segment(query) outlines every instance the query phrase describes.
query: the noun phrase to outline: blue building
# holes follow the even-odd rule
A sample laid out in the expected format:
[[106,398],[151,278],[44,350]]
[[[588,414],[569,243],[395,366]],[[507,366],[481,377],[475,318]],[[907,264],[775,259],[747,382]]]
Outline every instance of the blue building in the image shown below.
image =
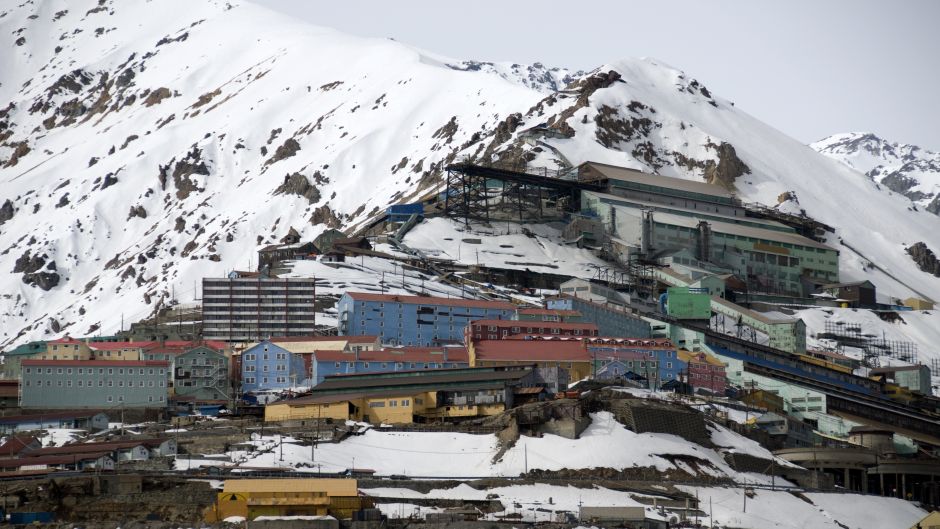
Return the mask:
[[475,320],[492,319],[513,319],[516,307],[512,303],[505,302],[418,296],[392,295],[352,292],[346,292],[338,302],[339,335],[378,335],[383,344],[410,346],[432,346],[463,343],[464,331],[468,323]]
[[681,374],[686,370],[687,364],[679,358],[676,348],[669,339],[637,339],[597,338],[586,341],[586,347],[596,365],[598,374],[604,371],[609,378],[608,368],[621,374],[631,371],[649,378],[651,387],[657,388],[667,381],[679,379]]
[[600,336],[639,338],[652,336],[650,323],[615,306],[609,306],[594,302],[587,299],[567,296],[562,296],[547,301],[547,309],[578,311],[581,315],[581,321],[587,323],[594,323],[598,328]]
[[467,349],[461,346],[443,346],[441,347],[399,347],[357,352],[348,350],[319,350],[313,353],[312,366],[312,379],[315,385],[319,384],[328,376],[340,374],[368,373],[426,370],[435,369],[465,368],[470,366]]
[[245,392],[272,389],[284,389],[301,385],[308,382],[309,376],[306,372],[302,356],[292,353],[267,339],[242,352],[241,359],[242,390]]

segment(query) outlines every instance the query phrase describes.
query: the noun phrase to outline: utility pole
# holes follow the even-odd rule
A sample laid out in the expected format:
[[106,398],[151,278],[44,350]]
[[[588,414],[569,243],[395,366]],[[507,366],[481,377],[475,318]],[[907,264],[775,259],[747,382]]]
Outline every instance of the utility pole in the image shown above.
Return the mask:
[[524,474],[527,474],[527,444],[524,444]]

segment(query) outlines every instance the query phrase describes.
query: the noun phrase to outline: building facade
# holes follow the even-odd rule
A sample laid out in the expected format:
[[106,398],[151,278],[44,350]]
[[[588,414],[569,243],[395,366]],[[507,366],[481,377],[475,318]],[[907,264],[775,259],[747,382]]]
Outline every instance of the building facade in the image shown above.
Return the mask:
[[232,394],[229,371],[229,359],[223,354],[206,346],[198,346],[176,356],[173,368],[173,386],[175,396],[192,398],[197,401],[208,401],[231,400]]
[[693,390],[702,389],[717,395],[724,395],[727,385],[727,378],[724,365],[714,357],[703,352],[693,352],[679,349],[678,358],[686,364],[685,381],[691,386]]
[[383,344],[426,347],[462,343],[466,326],[470,321],[488,319],[511,320],[514,316],[516,307],[512,303],[451,298],[394,295],[346,292],[337,304],[340,335],[378,335]]
[[204,278],[202,282],[203,334],[205,339],[232,342],[252,342],[275,336],[295,336],[312,335],[315,331],[315,280],[311,278],[272,278],[262,277],[258,274],[241,274],[234,272],[226,278]]
[[74,409],[104,409],[122,406],[128,408],[158,408],[167,406],[168,389],[167,378],[168,362],[128,361],[24,360],[22,366],[21,407],[49,409],[61,408]]
[[621,306],[614,304],[606,304],[593,301],[596,297],[587,298],[577,297],[570,295],[564,295],[557,298],[549,299],[546,306],[551,309],[557,309],[576,310],[582,314],[582,321],[592,323],[597,326],[600,336],[615,337],[650,337],[652,333],[650,324],[642,319],[629,313]]
[[342,350],[318,350],[312,354],[311,378],[315,386],[323,382],[326,377],[341,374],[370,373],[410,371],[425,369],[448,369],[469,367],[467,348],[460,346],[441,346],[439,347],[401,347],[364,351]]
[[295,354],[271,341],[265,340],[247,349],[241,353],[242,391],[246,392],[262,390],[281,390],[308,384],[309,374],[305,371],[303,358],[299,354]]
[[471,340],[497,340],[508,339],[516,335],[541,335],[598,337],[598,327],[592,323],[564,323],[547,321],[503,320],[475,320],[468,325],[463,342],[467,343]]

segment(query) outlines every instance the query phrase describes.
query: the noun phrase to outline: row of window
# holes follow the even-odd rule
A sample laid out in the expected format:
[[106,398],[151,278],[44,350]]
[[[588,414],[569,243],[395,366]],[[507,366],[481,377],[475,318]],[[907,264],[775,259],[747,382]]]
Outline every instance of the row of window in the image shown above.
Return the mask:
[[[423,363],[423,369],[440,369],[448,366],[446,363],[435,363]],[[338,361],[334,363],[334,368],[340,369],[344,363],[346,368],[355,367],[358,362],[340,362]],[[410,368],[415,369],[421,369],[422,363],[410,362]],[[403,362],[396,362],[394,365],[395,369],[403,369],[407,363]],[[362,362],[362,367],[365,369],[369,369],[372,363],[368,362]],[[386,362],[381,362],[381,369],[388,369],[390,363]],[[459,367],[459,363],[450,363],[449,367]],[[375,366],[379,366],[378,362]]]
[[[148,374],[149,375],[161,375],[165,374],[163,368],[139,368],[137,374],[142,375]],[[95,368],[80,368],[74,368],[78,375],[88,374],[89,375],[94,374]],[[97,368],[98,375],[104,375],[106,369],[108,375],[115,375],[115,368],[110,367],[106,368]],[[55,369],[56,374],[63,374],[73,375],[73,368],[63,368],[59,367]],[[135,369],[133,368],[127,368],[126,375],[135,375]],[[117,368],[117,375],[125,375],[125,368]],[[29,374],[33,373],[32,367],[24,367],[25,374]],[[43,374],[43,368],[38,366],[35,370],[35,374]],[[45,374],[53,374],[53,368],[48,366],[45,370]]]
[[[55,387],[73,387],[73,380],[55,380],[55,381],[47,379],[46,381],[40,380],[33,381],[29,380],[24,380],[24,386],[28,387],[32,386],[37,387],[53,387],[53,382],[56,382]],[[135,387],[135,380],[128,380],[126,384],[128,388],[138,387],[142,388],[147,387],[165,387],[166,381],[161,379],[157,384],[154,380],[146,381],[139,381]],[[81,380],[77,380],[75,385],[80,388],[86,388],[90,389],[96,386],[94,381],[90,379],[86,381]],[[107,380],[107,387],[125,387],[124,380],[118,380],[116,385],[114,380]],[[98,379],[96,387],[105,387],[105,381]]]
[[[401,399],[400,401],[396,399],[391,399],[387,401],[388,407],[399,407],[397,406],[405,407],[410,406],[410,399]],[[386,401],[373,401],[369,403],[369,408],[377,408],[386,407]]]
[[[274,371],[279,372],[287,372],[287,364],[276,364]],[[256,367],[258,366],[252,365],[245,365],[245,372],[256,372]],[[261,371],[266,372],[270,372],[269,367],[271,366],[266,365],[262,365]]]
[[[249,361],[253,361],[257,360],[257,354],[253,353],[245,354],[243,360],[247,362]],[[275,360],[286,360],[288,353],[275,353]],[[270,355],[266,352],[262,356],[262,360],[268,360]]]
[[[284,376],[275,376],[275,382],[279,384],[284,384],[288,382],[288,378]],[[253,385],[257,383],[256,377],[245,377],[244,383],[249,385]],[[269,383],[269,377],[261,377],[261,384],[265,384]]]

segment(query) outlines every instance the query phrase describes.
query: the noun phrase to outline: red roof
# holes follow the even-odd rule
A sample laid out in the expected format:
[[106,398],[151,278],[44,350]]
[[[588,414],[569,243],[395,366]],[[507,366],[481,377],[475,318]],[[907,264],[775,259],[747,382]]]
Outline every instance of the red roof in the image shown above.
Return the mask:
[[18,454],[25,448],[34,443],[39,442],[34,436],[13,436],[0,446],[0,455],[8,456]]
[[456,307],[479,308],[484,308],[508,310],[515,310],[516,306],[509,302],[480,300],[473,300],[457,298],[448,298],[424,296],[395,295],[389,294],[380,294],[357,292],[347,292],[346,295],[357,301],[372,301],[398,303],[430,305],[439,305]]
[[50,447],[37,449],[24,454],[24,457],[32,458],[45,456],[74,454],[95,453],[99,452],[108,453],[118,450],[142,446],[153,447],[158,446],[167,440],[159,438],[148,438],[144,439],[133,439],[120,441],[85,443],[75,443],[57,447]]
[[138,349],[146,347],[152,344],[153,342],[142,341],[140,342],[90,342],[86,345],[92,349],[97,350],[109,351],[134,348]]
[[351,338],[371,338],[370,341],[374,341],[378,338],[374,336],[370,337],[331,336],[311,335],[307,336],[287,336],[271,337],[261,341],[268,341],[274,343],[308,342],[347,341]]
[[21,366],[50,366],[73,367],[87,367],[91,366],[96,367],[168,367],[169,363],[165,361],[138,361],[116,360],[22,360]]
[[111,455],[107,452],[101,452],[99,453],[93,452],[80,455],[47,456],[41,457],[34,457],[14,459],[0,460],[0,468],[17,468],[25,466],[44,465],[59,465],[70,464],[82,461],[95,460],[102,457]]
[[84,342],[69,337],[65,337],[47,342],[50,344],[63,344],[72,345],[83,344]]
[[513,340],[483,340],[475,343],[474,348],[475,356],[478,361],[532,361],[582,362],[591,360],[592,356],[579,340],[557,341]]
[[[318,361],[332,362],[341,361],[354,361],[373,362],[433,362],[437,363],[444,362],[468,362],[468,352],[466,348],[462,347],[433,348],[429,347],[404,347],[369,351],[363,351],[359,353],[345,352],[337,350],[328,350],[316,351],[315,356]],[[446,348],[446,360],[444,352]]]
[[5,398],[18,397],[19,381],[17,380],[0,380],[0,398]]
[[527,315],[546,315],[569,316],[575,317],[583,315],[578,310],[558,309],[534,308],[526,308],[524,309],[519,309],[517,313]]
[[470,322],[471,326],[495,326],[499,328],[506,328],[519,327],[520,329],[533,328],[548,328],[566,330],[583,330],[598,331],[597,325],[592,323],[575,323],[555,322],[533,321],[507,320],[496,320],[486,319],[484,320],[475,320]]
[[201,346],[205,346],[211,349],[220,350],[224,350],[228,346],[226,342],[222,341],[174,341],[134,341],[112,342],[87,342],[89,347],[96,350],[118,350],[132,348],[145,349],[162,348],[185,349],[190,349]]
[[346,339],[347,343],[373,343],[378,340],[378,336],[362,335],[364,336],[337,336],[336,338],[342,339]]

